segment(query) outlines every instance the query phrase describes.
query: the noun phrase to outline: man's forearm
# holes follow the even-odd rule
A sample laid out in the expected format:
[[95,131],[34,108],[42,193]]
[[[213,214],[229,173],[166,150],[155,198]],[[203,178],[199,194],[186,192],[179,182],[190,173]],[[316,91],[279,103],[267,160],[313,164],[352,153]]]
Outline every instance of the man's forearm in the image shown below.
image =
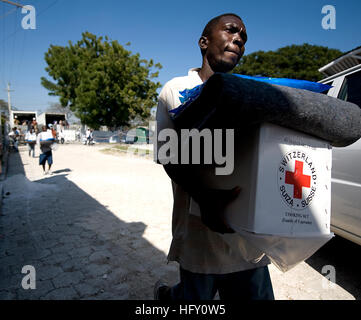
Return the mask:
[[202,192],[205,188],[199,180],[197,173],[197,167],[190,165],[179,165],[169,164],[163,166],[166,172],[170,178],[193,198],[198,202],[199,202],[201,198]]
[[209,189],[204,186],[198,176],[197,171],[198,171],[197,166],[185,165],[164,165],[164,168],[170,178],[185,191],[199,204],[201,213],[201,219],[204,224],[214,232],[225,233],[233,233],[234,231],[226,225],[223,214],[225,206],[236,198],[240,191],[239,186],[229,190],[223,190]]

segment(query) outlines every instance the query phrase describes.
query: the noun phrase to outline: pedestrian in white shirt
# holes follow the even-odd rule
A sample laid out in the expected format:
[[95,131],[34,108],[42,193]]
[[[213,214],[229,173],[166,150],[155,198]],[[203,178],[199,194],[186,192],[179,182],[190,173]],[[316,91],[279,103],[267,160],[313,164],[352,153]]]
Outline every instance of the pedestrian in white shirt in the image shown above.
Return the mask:
[[17,129],[17,127],[14,127],[10,133],[8,134],[9,138],[13,144],[14,149],[17,151],[18,151],[18,141],[20,137],[20,133]]
[[[52,150],[51,146],[55,141],[51,130],[47,130],[46,126],[42,126],[42,132],[39,133],[38,138],[38,142],[40,146],[40,148],[42,152],[40,155],[39,160],[39,165],[42,165],[44,175],[48,174],[52,175],[51,167],[53,163]],[[48,162],[48,171],[45,170],[46,162]]]
[[32,128],[26,133],[25,137],[25,141],[28,145],[29,155],[30,158],[32,152],[32,157],[35,158],[35,148],[37,137],[37,136],[33,129]]

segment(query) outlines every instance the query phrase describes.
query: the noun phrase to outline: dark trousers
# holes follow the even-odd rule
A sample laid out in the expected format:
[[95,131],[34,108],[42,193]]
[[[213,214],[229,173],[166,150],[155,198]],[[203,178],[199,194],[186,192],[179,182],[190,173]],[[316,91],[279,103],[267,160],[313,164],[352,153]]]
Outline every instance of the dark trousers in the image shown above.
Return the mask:
[[35,157],[35,144],[31,143],[28,144],[29,155],[30,157],[32,152],[32,156]]
[[227,274],[218,275],[193,273],[180,268],[180,283],[170,289],[167,293],[167,298],[172,301],[183,300],[193,301],[198,300],[213,300],[218,290],[220,299],[225,301],[234,300],[274,300],[272,284],[267,266],[259,268]]

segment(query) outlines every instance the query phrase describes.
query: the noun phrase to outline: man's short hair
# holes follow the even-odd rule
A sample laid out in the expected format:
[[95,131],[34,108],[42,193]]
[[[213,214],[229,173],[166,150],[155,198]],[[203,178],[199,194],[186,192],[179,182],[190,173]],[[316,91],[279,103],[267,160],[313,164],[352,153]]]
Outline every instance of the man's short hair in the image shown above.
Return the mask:
[[222,17],[229,16],[233,16],[237,18],[243,22],[243,20],[237,15],[233,13],[227,13],[220,15],[210,20],[205,27],[202,33],[202,36],[208,37],[209,35]]

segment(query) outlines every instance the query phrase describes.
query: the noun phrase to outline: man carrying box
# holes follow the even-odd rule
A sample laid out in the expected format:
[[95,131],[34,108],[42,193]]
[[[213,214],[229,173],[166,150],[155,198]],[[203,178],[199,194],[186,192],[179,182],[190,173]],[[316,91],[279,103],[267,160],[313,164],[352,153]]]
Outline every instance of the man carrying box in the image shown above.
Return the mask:
[[[158,162],[164,164],[164,169],[172,180],[174,200],[172,228],[173,232],[173,239],[168,257],[168,261],[177,261],[180,265],[180,283],[173,287],[168,286],[160,281],[156,283],[154,290],[154,298],[161,300],[212,300],[218,290],[221,300],[239,299],[274,299],[272,286],[267,265],[271,262],[264,256],[260,261],[246,262],[239,251],[242,246],[242,239],[231,230],[224,222],[223,211],[226,205],[232,201],[238,196],[240,189],[236,186],[230,190],[220,190],[210,189],[195,178],[197,169],[191,165],[165,164],[158,156]],[[244,53],[247,36],[245,25],[240,17],[234,14],[223,14],[211,20],[206,26],[198,43],[203,57],[201,69],[190,69],[188,76],[175,78],[165,84],[159,96],[157,112],[157,136],[163,129],[174,129],[174,126],[168,112],[181,104],[181,92],[187,89],[191,89],[205,82],[216,72],[229,72],[235,67]],[[192,199],[200,206],[201,218],[189,214]],[[157,153],[162,144],[157,140]]]
[[[53,163],[52,150],[51,146],[54,142],[55,140],[51,131],[52,130],[47,130],[46,126],[42,126],[42,132],[39,133],[38,138],[38,142],[40,146],[40,148],[42,152],[40,155],[39,159],[39,163],[43,168],[43,173],[44,175],[48,174],[52,175],[51,167]],[[46,166],[46,162],[48,162],[48,170],[47,172],[45,168]]]

